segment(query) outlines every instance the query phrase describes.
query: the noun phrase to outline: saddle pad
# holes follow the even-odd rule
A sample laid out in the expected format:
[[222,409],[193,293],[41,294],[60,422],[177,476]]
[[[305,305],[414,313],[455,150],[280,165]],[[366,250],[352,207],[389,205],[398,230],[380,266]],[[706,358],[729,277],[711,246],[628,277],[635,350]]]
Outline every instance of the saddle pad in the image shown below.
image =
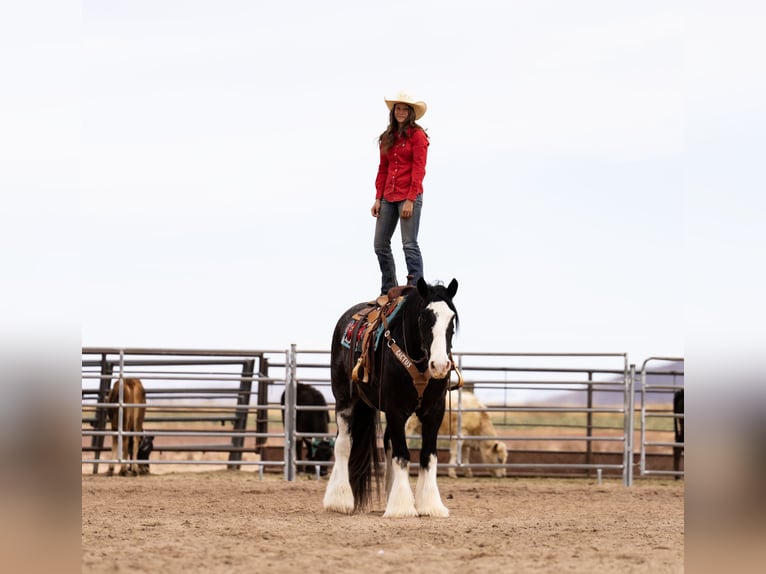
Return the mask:
[[[361,352],[361,346],[365,333],[369,327],[369,323],[366,316],[356,319],[351,319],[344,330],[341,343],[345,348],[352,349],[352,343],[351,339],[357,325],[361,320],[362,324],[359,327],[356,335],[356,339],[353,343],[353,352]],[[403,297],[397,304],[391,307],[386,315],[388,321],[394,318],[402,304]],[[381,337],[384,331],[382,322],[378,327],[375,336],[374,349],[377,350]]]

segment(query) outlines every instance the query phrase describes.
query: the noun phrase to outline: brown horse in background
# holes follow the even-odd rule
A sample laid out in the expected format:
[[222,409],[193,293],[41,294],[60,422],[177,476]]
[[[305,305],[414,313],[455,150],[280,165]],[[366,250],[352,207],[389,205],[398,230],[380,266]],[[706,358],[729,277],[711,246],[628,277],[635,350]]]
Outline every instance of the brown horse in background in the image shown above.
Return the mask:
[[[143,432],[143,425],[145,414],[145,407],[134,407],[123,407],[122,430],[128,432]],[[128,404],[146,404],[146,393],[140,380],[135,378],[124,378],[123,403]],[[137,460],[139,456],[139,444],[142,438],[135,436],[122,436],[122,459]],[[119,474],[123,476],[130,475],[135,476],[148,473],[148,464],[122,463]],[[109,415],[112,431],[118,431],[119,407],[109,407]],[[119,403],[119,379],[113,385],[108,398],[109,403]],[[112,438],[112,459],[117,459],[118,438],[115,434]],[[111,477],[114,473],[114,463],[110,463],[106,474]]]

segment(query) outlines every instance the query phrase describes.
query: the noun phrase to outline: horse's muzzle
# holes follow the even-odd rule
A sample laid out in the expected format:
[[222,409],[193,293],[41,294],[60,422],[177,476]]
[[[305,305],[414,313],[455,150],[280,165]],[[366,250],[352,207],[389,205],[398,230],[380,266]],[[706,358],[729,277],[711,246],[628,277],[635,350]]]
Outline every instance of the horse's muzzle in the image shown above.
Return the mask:
[[444,379],[448,377],[452,368],[452,363],[450,360],[442,361],[430,360],[428,366],[430,372],[431,378],[440,379]]

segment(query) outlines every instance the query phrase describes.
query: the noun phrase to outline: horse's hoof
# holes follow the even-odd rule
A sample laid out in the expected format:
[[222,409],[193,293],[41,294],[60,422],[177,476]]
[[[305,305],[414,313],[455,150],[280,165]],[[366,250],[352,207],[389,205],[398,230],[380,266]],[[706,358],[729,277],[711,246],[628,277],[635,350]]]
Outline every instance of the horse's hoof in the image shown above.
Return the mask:
[[328,512],[333,512],[342,514],[349,515],[349,516],[353,514],[353,508],[326,508],[324,509]]
[[382,518],[398,518],[417,517],[418,513],[413,506],[412,509],[400,509],[395,511],[387,509],[384,513]]
[[338,488],[333,488],[331,483],[329,483],[323,501],[323,506],[325,510],[349,515],[353,513],[355,508],[353,494],[349,486]]
[[335,512],[343,514],[349,515],[353,514],[354,510],[354,506],[337,505],[333,505],[325,504],[324,507],[325,511],[330,512]]
[[429,509],[419,510],[418,513],[419,516],[424,516],[444,518],[449,517],[449,510],[443,506],[438,507],[434,507]]
[[106,475],[107,476],[113,476],[114,474],[114,469],[111,469],[111,468],[107,470]]

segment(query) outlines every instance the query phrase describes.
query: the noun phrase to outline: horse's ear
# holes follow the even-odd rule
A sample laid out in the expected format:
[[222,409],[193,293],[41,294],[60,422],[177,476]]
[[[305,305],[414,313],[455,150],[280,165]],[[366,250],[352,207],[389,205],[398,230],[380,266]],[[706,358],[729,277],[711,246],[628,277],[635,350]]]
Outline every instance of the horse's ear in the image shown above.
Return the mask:
[[429,291],[429,287],[427,283],[423,277],[420,277],[417,282],[417,288],[420,295],[424,299],[428,298]]
[[458,283],[457,281],[454,277],[448,286],[447,291],[447,292],[450,298],[454,298],[458,288]]

